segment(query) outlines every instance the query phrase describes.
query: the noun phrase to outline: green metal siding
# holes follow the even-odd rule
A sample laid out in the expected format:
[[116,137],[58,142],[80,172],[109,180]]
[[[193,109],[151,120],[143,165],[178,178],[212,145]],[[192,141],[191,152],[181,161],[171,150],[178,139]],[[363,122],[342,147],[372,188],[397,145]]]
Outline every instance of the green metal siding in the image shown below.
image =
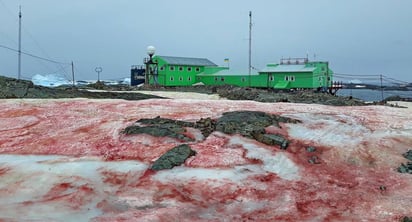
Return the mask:
[[[204,66],[179,65],[173,65],[169,64],[160,56],[156,56],[152,59],[158,63],[158,82],[156,82],[160,85],[167,86],[188,86],[192,85],[197,82],[196,79],[196,75],[200,74],[200,73],[204,72],[205,68]],[[155,83],[154,79],[156,78],[153,75],[149,80],[150,85]]]
[[[312,88],[327,87],[331,86],[333,78],[333,72],[329,68],[328,62],[313,62],[290,64],[268,64],[266,68],[258,74],[249,75],[241,74],[231,74],[227,67],[218,67],[208,60],[203,59],[199,59],[201,64],[210,64],[210,66],[202,65],[194,65],[196,59],[175,57],[174,60],[190,61],[192,65],[178,64],[170,64],[160,56],[156,56],[152,59],[157,65],[158,75],[149,76],[149,83],[154,84],[157,77],[157,84],[165,86],[189,86],[198,83],[202,83],[206,85],[231,85],[245,87],[250,87],[279,88],[285,89],[300,88]],[[155,65],[151,65],[152,69],[156,69]],[[174,57],[169,57],[169,60]]]

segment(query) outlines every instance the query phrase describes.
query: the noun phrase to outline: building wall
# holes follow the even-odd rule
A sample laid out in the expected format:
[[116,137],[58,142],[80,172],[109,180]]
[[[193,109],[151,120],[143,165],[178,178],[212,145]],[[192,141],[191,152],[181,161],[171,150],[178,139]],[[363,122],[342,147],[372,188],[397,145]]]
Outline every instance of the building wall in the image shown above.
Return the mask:
[[[200,82],[206,85],[232,85],[244,87],[253,87],[274,88],[277,83],[286,83],[286,89],[297,88],[310,88],[329,87],[332,81],[333,73],[329,68],[327,62],[312,62],[306,63],[306,66],[315,68],[313,72],[292,72],[272,73],[268,72],[251,75],[231,75],[223,73],[219,74],[219,72],[229,68],[225,67],[214,67],[178,65],[169,64],[160,57],[155,56],[152,60],[158,64],[158,74],[149,76],[149,80],[150,84],[157,84],[165,86],[189,86]],[[155,69],[154,65],[152,68]]]
[[284,82],[284,83],[288,82],[286,89],[299,88],[318,88],[327,87],[331,86],[331,84],[333,77],[333,72],[329,68],[327,62],[310,62],[305,65],[308,67],[313,67],[315,68],[313,72],[291,72],[293,71],[287,72],[265,73],[261,73],[269,76],[267,81],[274,81],[274,85]]
[[[160,57],[154,57],[153,60],[159,64],[157,68],[158,72],[157,79],[157,84],[165,86],[189,86],[194,84],[198,82],[196,78],[197,75],[204,72],[206,67],[204,66],[199,66],[179,65],[169,64],[164,60]],[[156,75],[152,75],[149,79],[150,84],[155,84]]]
[[333,72],[329,67],[328,62],[315,62],[311,63],[308,63],[315,67],[317,67],[316,68],[313,74],[313,88],[319,88],[326,87],[330,87],[332,83],[331,83],[333,79]]

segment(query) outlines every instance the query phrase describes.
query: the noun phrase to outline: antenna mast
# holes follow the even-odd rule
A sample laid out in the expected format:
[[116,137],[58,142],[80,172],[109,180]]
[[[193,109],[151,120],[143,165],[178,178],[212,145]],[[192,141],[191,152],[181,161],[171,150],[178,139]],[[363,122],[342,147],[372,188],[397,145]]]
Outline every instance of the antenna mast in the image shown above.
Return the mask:
[[21,77],[21,20],[22,16],[21,9],[21,4],[19,7],[19,34],[18,39],[19,37],[18,42],[18,79],[22,78]]
[[252,11],[249,11],[249,16],[250,20],[249,27],[249,64],[248,69],[249,77],[249,88],[251,85],[251,80],[250,77],[251,78],[250,74],[251,76],[251,67],[252,69],[251,60],[251,55],[252,39]]

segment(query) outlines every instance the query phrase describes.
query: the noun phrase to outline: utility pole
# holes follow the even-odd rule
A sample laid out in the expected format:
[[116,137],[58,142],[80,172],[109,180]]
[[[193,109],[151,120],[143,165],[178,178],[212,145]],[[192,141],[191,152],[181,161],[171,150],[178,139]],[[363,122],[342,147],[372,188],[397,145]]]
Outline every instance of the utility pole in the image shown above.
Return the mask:
[[384,99],[383,90],[383,78],[381,73],[380,78],[381,92],[381,101],[385,100]]
[[250,20],[249,27],[249,65],[248,69],[249,77],[249,87],[251,87],[251,67],[252,69],[251,60],[251,56],[252,40],[252,11],[249,11],[249,16]]
[[21,8],[21,4],[19,7],[19,24],[18,41],[18,79],[22,78],[21,77],[21,21],[22,17]]
[[72,60],[71,64],[72,76],[72,80],[73,88],[75,85],[75,81],[74,68],[74,64]]

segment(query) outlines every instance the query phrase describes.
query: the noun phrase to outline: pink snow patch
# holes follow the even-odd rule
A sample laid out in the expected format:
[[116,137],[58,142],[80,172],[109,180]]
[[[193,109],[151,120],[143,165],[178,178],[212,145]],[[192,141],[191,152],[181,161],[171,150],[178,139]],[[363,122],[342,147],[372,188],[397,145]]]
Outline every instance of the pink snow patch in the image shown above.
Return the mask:
[[[335,107],[320,105],[243,101],[180,99],[176,100],[156,99],[136,101],[71,99],[67,100],[1,100],[0,111],[0,221],[202,221],[397,221],[404,216],[412,216],[412,175],[396,173],[396,168],[407,161],[401,154],[412,148],[412,110],[378,106],[356,107]],[[172,138],[159,138],[147,135],[123,135],[122,130],[139,119],[160,117],[193,122],[202,118],[218,118],[225,112],[238,110],[261,111],[297,119],[302,122],[297,124],[282,123],[280,128],[272,126],[266,128],[267,133],[280,134],[290,141],[288,148],[283,150],[276,146],[270,146],[236,135],[227,135],[216,131],[205,139],[197,130],[189,129],[186,134],[196,140],[187,144],[198,153],[187,160],[182,166],[156,172],[149,169],[152,163],[164,153],[182,142]],[[307,151],[309,145],[317,149],[311,153]]]

